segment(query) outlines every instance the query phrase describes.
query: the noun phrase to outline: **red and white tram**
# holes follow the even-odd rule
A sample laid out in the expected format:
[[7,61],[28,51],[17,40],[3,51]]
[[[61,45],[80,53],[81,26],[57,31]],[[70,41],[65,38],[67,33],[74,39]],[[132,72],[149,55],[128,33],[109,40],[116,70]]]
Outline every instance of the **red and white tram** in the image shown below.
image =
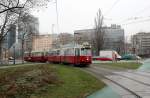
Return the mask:
[[45,62],[47,61],[51,63],[60,63],[67,64],[80,65],[85,66],[91,64],[92,60],[91,55],[91,49],[90,45],[86,44],[82,44],[84,45],[65,45],[62,47],[58,49],[53,49],[48,52],[49,53],[45,52],[31,52],[31,54],[26,55],[24,59],[26,60],[24,61],[37,62]]
[[48,61],[48,62],[59,63],[69,64],[80,65],[87,65],[91,64],[92,60],[91,59],[91,49],[90,45],[83,45],[69,46],[65,46],[67,45],[63,46],[62,48],[53,50],[49,52]]

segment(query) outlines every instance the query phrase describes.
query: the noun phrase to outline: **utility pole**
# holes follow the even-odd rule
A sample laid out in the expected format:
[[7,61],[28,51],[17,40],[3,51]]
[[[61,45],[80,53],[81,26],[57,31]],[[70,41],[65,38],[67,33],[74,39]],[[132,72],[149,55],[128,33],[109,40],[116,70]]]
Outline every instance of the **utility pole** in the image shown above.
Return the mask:
[[51,37],[52,43],[52,48],[54,48],[54,37],[53,39],[54,35],[54,24],[52,24],[51,33],[52,31],[51,35],[52,33]]
[[55,1],[56,3],[56,11],[57,23],[57,30],[59,34],[59,20],[58,7],[57,0]]
[[[58,36],[60,34],[59,29],[59,15],[58,8],[58,4],[57,0],[55,0],[56,6],[56,11],[57,23],[57,28]],[[58,45],[61,49],[61,40],[60,42],[59,40],[59,45]],[[60,38],[58,39],[60,40]]]
[[22,64],[24,64],[24,45],[25,37],[26,33],[23,33],[21,38],[22,44]]

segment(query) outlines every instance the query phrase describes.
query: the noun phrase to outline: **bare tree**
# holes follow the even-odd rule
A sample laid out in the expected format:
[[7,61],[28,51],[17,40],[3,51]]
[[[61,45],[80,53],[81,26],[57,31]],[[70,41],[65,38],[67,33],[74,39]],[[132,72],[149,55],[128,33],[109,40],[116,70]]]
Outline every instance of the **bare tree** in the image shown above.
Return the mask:
[[[23,35],[23,33],[26,33],[26,38],[24,40],[25,43],[24,43],[26,47],[25,50],[26,51],[28,51],[30,53],[32,50],[32,46],[33,36],[37,34],[39,34],[39,29],[38,31],[39,24],[38,26],[39,22],[38,24],[38,18],[37,18],[32,15],[27,13],[27,14],[22,15],[18,24],[19,24],[18,29],[20,30],[18,30],[20,34],[18,35]],[[20,38],[25,38],[23,37],[22,37]]]
[[16,20],[20,17],[21,14],[25,12],[30,12],[31,10],[31,9],[39,7],[45,6],[49,0],[0,0],[0,60],[2,60],[2,44],[4,39],[8,32],[9,26],[11,24],[16,24]]
[[95,35],[95,38],[93,42],[94,47],[96,52],[96,55],[99,55],[99,52],[102,48],[103,50],[104,38],[104,31],[102,25],[103,27],[103,16],[100,9],[99,9],[95,18],[95,29],[94,27],[95,33],[94,31]]
[[117,50],[116,51],[120,54],[124,54],[126,52],[125,49],[126,48],[125,45],[124,39],[119,38],[121,39],[118,41],[116,47],[117,45]]

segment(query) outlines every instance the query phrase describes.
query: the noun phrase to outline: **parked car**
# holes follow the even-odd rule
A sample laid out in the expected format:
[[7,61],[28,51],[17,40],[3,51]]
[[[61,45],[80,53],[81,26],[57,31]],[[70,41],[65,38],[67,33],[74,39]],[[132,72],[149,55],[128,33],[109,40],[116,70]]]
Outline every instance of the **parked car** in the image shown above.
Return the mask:
[[14,60],[14,58],[12,57],[7,58],[10,60]]
[[122,56],[121,60],[140,60],[142,58],[138,56],[139,55],[133,54],[126,54]]

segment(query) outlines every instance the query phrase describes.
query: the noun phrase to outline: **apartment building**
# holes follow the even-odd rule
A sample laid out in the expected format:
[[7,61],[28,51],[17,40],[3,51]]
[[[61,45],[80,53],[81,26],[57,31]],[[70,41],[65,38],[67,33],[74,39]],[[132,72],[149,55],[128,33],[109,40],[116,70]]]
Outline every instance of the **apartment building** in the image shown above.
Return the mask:
[[150,33],[149,33],[142,32],[138,33],[134,35],[133,35],[131,39],[132,43],[133,52],[139,55],[144,56],[149,56],[150,54]]

